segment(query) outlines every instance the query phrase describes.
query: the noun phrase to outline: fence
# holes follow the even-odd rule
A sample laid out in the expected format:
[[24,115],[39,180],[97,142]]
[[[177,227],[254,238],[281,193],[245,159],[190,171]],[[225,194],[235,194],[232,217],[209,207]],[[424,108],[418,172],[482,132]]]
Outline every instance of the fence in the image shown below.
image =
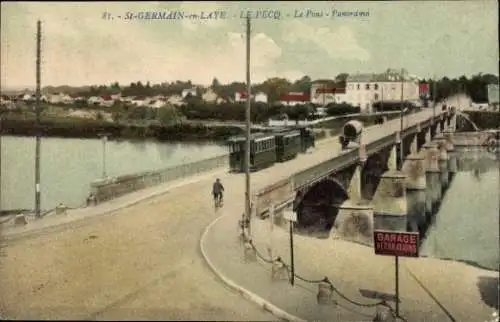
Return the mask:
[[121,176],[105,180],[100,180],[96,181],[91,184],[91,191],[95,197],[97,203],[101,202],[122,196],[135,191],[180,179],[217,169],[227,168],[229,163],[229,157],[227,154],[221,156],[168,168],[157,171],[151,171]]

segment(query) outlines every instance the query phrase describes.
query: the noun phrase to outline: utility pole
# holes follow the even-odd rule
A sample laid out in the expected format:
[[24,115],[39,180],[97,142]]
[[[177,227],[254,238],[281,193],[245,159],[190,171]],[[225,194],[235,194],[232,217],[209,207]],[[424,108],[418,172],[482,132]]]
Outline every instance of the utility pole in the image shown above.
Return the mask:
[[404,70],[402,68],[401,73],[401,96],[400,117],[400,164],[399,171],[401,167],[402,166],[404,158],[403,143],[402,133],[404,128],[403,121],[404,109],[403,105],[404,101],[404,92],[403,94],[404,88],[404,73],[403,75]]
[[35,165],[35,214],[36,218],[40,217],[41,208],[40,187],[40,145],[41,135],[40,116],[41,112],[40,101],[41,91],[40,87],[41,77],[40,67],[41,63],[41,21],[37,21],[37,36],[36,59],[36,121],[35,130],[36,134]]
[[434,121],[436,116],[436,112],[437,96],[437,87],[436,78],[434,74],[433,81],[433,115],[433,123]]
[[0,111],[0,215],[2,211],[2,187],[3,189],[2,182],[2,141],[2,128],[3,116]]
[[251,215],[250,180],[250,154],[251,144],[250,140],[251,134],[251,91],[250,68],[250,39],[251,29],[250,18],[251,17],[247,16],[246,25],[246,75],[247,89],[246,116],[246,136],[245,159],[245,219],[248,224],[248,235],[251,236]]

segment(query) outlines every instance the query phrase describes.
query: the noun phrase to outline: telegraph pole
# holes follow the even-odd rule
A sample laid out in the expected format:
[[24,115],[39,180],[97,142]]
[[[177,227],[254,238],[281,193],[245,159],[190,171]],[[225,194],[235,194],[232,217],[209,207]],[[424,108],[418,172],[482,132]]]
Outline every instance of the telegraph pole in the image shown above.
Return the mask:
[[403,121],[404,109],[403,105],[404,101],[404,93],[403,95],[404,87],[404,81],[403,68],[401,71],[401,94],[400,119],[400,166],[402,166],[404,158],[403,143],[402,133],[404,128]]
[[3,189],[2,182],[2,141],[2,126],[3,116],[0,111],[0,215],[2,211],[2,187]]
[[36,218],[40,217],[41,206],[40,189],[40,148],[41,132],[40,119],[40,100],[41,92],[40,87],[41,77],[40,73],[41,57],[41,21],[37,21],[37,36],[36,59],[36,118],[35,129],[36,135],[35,166],[35,214]]
[[250,68],[250,39],[251,29],[250,18],[251,17],[247,16],[246,25],[246,75],[247,91],[246,114],[246,136],[245,159],[245,218],[248,222],[248,235],[251,236],[251,225],[250,221],[251,217],[250,183],[250,155],[251,117],[251,91]]
[[437,86],[436,79],[436,78],[434,74],[433,87],[433,119],[433,123],[436,117],[436,111],[437,97],[436,84]]

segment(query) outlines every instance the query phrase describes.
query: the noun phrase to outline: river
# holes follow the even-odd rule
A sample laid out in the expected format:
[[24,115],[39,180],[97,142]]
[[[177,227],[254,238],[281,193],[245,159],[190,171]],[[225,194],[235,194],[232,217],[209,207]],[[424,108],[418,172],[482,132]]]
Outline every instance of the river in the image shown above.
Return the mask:
[[[105,150],[105,161],[106,175],[110,177],[144,171],[162,169],[185,163],[198,161],[221,155],[227,151],[225,147],[209,143],[181,143],[145,141],[138,142],[124,141],[107,141],[104,146],[103,141],[96,139],[79,139],[43,138],[41,142],[41,208],[46,210],[54,207],[61,202],[71,207],[76,207],[82,205],[89,192],[90,184],[93,180],[103,178],[103,150]],[[35,189],[35,137],[24,137],[2,136],[0,184],[1,202],[0,209],[4,210],[17,209],[34,209]]]
[[499,232],[500,194],[500,159],[497,154],[478,149],[470,149],[466,151],[454,151],[458,164],[458,168],[448,189],[442,199],[434,220],[430,227],[421,248],[421,255],[425,256],[462,261],[488,269],[498,270],[500,263]]

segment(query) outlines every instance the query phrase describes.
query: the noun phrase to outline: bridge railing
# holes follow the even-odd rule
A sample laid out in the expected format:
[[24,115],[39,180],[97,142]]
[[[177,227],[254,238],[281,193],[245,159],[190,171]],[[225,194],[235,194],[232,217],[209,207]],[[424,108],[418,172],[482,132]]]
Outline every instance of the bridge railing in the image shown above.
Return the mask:
[[[358,162],[360,154],[359,148],[355,148],[347,151],[341,151],[339,155],[328,160],[322,162],[307,169],[300,171],[281,181],[258,191],[254,196],[255,209],[256,215],[261,216],[267,213],[272,203],[276,209],[282,208],[290,205],[295,197],[295,191],[304,187],[312,185],[333,173],[346,168]],[[417,117],[411,118],[411,114],[406,117],[403,123],[405,128],[401,134],[401,139],[416,132],[419,125],[423,128],[430,126],[432,117],[426,114],[414,115]],[[384,136],[377,140],[370,142],[366,145],[366,153],[368,156],[386,147],[393,145],[397,140],[396,132]],[[442,118],[445,113],[437,110],[436,115],[437,120]],[[374,130],[372,134],[376,134]]]
[[223,155],[204,160],[185,164],[156,171],[148,171],[140,173],[125,175],[103,180],[98,180],[91,183],[91,191],[94,195],[97,201],[100,202],[113,199],[135,191],[173,181],[208,172],[213,170],[227,168],[229,164],[229,155]]

